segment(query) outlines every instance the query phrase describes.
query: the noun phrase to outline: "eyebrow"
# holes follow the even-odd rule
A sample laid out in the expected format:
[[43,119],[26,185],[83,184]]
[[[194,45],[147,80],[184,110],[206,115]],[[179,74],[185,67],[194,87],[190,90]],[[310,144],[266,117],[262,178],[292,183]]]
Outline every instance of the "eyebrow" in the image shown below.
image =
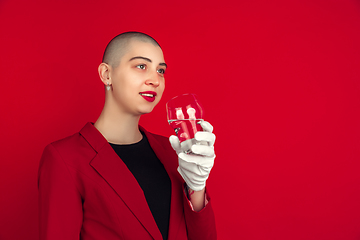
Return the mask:
[[[148,62],[152,63],[152,60],[148,58],[140,56],[137,56],[132,58],[128,61],[131,61],[137,59],[142,59]],[[160,66],[165,66],[167,69],[167,64],[165,63],[159,63]]]

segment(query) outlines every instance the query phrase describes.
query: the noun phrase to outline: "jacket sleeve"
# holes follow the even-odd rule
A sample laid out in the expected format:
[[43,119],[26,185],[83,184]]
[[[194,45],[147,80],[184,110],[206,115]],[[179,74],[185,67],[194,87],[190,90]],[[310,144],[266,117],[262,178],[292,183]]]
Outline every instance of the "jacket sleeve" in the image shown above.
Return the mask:
[[61,157],[59,153],[51,143],[44,150],[40,163],[38,175],[39,203],[39,216],[40,240],[61,240],[65,239],[70,240],[79,240],[83,216],[82,209],[82,202],[81,197],[72,177],[69,168]]
[[188,237],[189,240],[213,240],[217,239],[217,234],[216,229],[215,218],[213,210],[211,205],[211,201],[208,194],[206,194],[208,202],[202,210],[198,212],[193,211],[189,201],[186,196],[185,191],[183,195],[184,211]]

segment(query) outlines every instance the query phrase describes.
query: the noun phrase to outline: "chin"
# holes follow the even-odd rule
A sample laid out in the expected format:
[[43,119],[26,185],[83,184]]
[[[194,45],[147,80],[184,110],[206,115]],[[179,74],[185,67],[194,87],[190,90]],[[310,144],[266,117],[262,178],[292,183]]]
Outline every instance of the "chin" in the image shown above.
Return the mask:
[[155,107],[151,107],[151,108],[142,109],[139,111],[140,115],[147,114],[151,113],[154,108]]
[[159,100],[158,99],[153,102],[149,104],[139,105],[138,107],[138,111],[140,115],[151,113],[155,107],[156,107],[159,102]]

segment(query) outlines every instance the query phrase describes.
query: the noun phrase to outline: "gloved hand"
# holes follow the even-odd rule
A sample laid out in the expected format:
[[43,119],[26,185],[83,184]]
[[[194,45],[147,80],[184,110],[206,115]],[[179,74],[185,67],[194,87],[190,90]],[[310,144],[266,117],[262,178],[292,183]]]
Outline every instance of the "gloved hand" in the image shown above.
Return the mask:
[[[174,135],[170,136],[169,140],[172,147],[178,155],[179,163],[178,171],[185,181],[188,187],[195,191],[199,191],[204,189],[206,181],[214,164],[215,155],[214,148],[215,136],[212,132],[213,128],[211,124],[203,120],[200,124],[202,125],[203,131],[197,132],[195,135],[195,139],[202,142],[198,145],[192,145],[191,149],[192,153],[188,154],[184,153],[181,147],[178,137]],[[202,145],[205,141],[206,145]]]

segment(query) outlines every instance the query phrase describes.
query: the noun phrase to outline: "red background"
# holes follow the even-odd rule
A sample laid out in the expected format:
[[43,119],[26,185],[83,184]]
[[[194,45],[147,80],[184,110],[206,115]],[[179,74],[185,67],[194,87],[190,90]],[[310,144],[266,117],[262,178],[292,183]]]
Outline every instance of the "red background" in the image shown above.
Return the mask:
[[143,117],[142,125],[153,132],[169,135],[173,132],[166,123],[165,104],[172,96],[187,92],[197,93],[205,108],[206,119],[214,125],[217,138],[216,147],[217,159],[208,183],[215,209],[219,239],[334,240],[360,240],[360,2],[355,0],[241,1],[125,1],[47,1],[0,1],[1,134],[0,197],[0,240],[21,239],[34,240],[38,238],[37,189],[37,170],[42,150],[48,143],[76,132],[88,121],[95,121],[103,106],[104,90],[96,72],[107,42],[120,32],[132,30],[147,32],[161,43],[169,67],[166,77],[166,90],[162,100],[152,114]]

